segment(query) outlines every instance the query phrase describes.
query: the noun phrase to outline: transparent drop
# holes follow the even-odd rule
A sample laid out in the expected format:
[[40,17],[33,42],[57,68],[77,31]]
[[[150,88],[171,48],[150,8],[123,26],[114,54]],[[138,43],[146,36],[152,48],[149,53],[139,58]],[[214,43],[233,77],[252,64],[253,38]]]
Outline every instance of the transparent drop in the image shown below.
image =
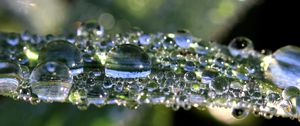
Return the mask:
[[297,87],[293,86],[288,86],[290,87],[285,88],[282,93],[282,97],[285,99],[289,99],[300,96],[300,91]]
[[3,95],[8,95],[13,91],[15,91],[20,84],[21,74],[21,70],[20,66],[14,63],[7,61],[0,61],[0,94]]
[[38,58],[38,60],[41,64],[42,63],[50,61],[57,61],[63,63],[68,66],[71,70],[72,75],[76,75],[83,72],[82,63],[82,56],[80,50],[74,45],[64,40],[57,40],[48,43],[42,48]]
[[190,47],[191,43],[192,43],[193,37],[188,32],[184,30],[181,30],[177,32],[174,39],[175,39],[176,44],[180,47],[182,48],[186,48]]
[[299,47],[291,46],[286,46],[284,47],[283,47],[274,52],[272,56],[272,59],[267,60],[266,62],[270,62],[268,65],[268,69],[266,72],[266,73],[277,86],[281,88],[287,88],[285,87],[293,86],[300,87],[300,49]]
[[224,77],[216,77],[212,82],[210,85],[210,88],[214,90],[217,94],[222,94],[227,92],[229,88],[230,83],[228,79]]
[[101,37],[104,35],[104,30],[103,26],[100,25],[96,22],[91,21],[91,22],[82,23],[80,27],[77,30],[77,36],[89,36],[89,35]]
[[173,49],[175,46],[175,40],[173,38],[166,36],[165,36],[163,40],[162,46],[163,44],[164,49]]
[[71,75],[68,67],[64,64],[56,62],[47,62],[39,65],[35,68],[34,69],[31,74],[29,80],[29,82],[32,88],[32,92],[37,95],[40,99],[50,101],[59,101],[63,102],[67,97],[70,89],[72,85],[73,79]]
[[194,63],[195,62],[189,61],[188,60],[185,64],[184,69],[185,71],[189,71],[190,72],[195,71],[196,67]]
[[185,81],[189,82],[193,82],[196,81],[196,74],[193,72],[188,72],[184,74],[184,77]]
[[231,54],[231,55],[235,56],[239,56],[238,55],[244,58],[247,58],[251,52],[252,49],[253,51],[253,44],[251,40],[245,37],[237,37],[235,38],[229,43],[228,48]]
[[7,38],[6,42],[10,45],[12,46],[16,46],[19,42],[19,35],[16,33],[9,33],[7,37]]
[[210,83],[213,79],[219,75],[218,71],[211,69],[204,69],[202,73],[202,75],[201,82],[206,84]]
[[128,44],[123,44],[111,49],[107,55],[107,60],[105,64],[105,74],[107,77],[118,78],[143,78],[147,76],[151,73],[151,61],[148,55],[139,47],[134,45]]
[[139,39],[139,43],[142,45],[149,45],[151,41],[151,36],[148,34],[144,34],[140,36]]
[[233,108],[232,111],[232,113],[231,113],[233,117],[235,117],[237,119],[242,119],[246,118],[249,114],[249,110],[245,108]]

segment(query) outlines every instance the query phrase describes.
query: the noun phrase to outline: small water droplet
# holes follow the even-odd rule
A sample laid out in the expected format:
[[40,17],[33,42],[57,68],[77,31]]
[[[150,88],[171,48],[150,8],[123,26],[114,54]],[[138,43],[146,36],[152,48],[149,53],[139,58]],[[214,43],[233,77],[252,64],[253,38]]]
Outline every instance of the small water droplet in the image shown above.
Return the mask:
[[148,34],[144,34],[140,36],[139,39],[139,43],[142,45],[149,45],[151,41],[151,36]]
[[288,86],[290,87],[285,88],[282,93],[282,97],[285,99],[289,99],[300,96],[300,90],[296,87],[292,86]]
[[237,37],[235,38],[229,43],[228,48],[230,52],[233,56],[238,56],[238,55],[244,58],[247,58],[251,52],[249,51],[253,50],[253,44],[251,40],[245,37]]
[[111,49],[107,55],[107,60],[105,64],[105,73],[107,77],[118,78],[141,78],[145,77],[149,75],[151,71],[151,61],[149,57],[142,49],[137,46],[129,44],[123,44]]
[[228,79],[224,77],[216,77],[212,82],[210,85],[210,89],[211,87],[216,93],[220,95],[227,92],[229,88],[229,85],[230,83]]
[[104,34],[104,30],[103,26],[100,25],[96,22],[90,21],[92,22],[86,22],[81,24],[81,25],[77,30],[77,36],[83,36],[96,35],[94,36],[102,37]]
[[232,116],[236,118],[237,119],[243,119],[247,117],[249,113],[249,110],[245,108],[233,108],[232,111]]
[[180,47],[182,48],[186,48],[190,47],[191,43],[192,43],[193,37],[188,32],[184,30],[181,30],[177,32],[174,39],[175,39],[176,44]]
[[185,64],[184,69],[186,71],[192,72],[193,71],[197,68],[196,67],[194,63],[195,62],[189,61],[188,60]]

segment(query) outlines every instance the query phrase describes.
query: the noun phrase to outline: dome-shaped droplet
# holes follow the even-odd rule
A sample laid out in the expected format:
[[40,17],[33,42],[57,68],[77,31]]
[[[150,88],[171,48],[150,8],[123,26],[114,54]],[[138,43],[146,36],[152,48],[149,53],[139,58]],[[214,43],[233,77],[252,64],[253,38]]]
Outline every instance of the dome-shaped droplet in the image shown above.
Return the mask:
[[219,75],[218,71],[211,69],[204,69],[202,73],[201,82],[206,84],[210,83],[213,79]]
[[51,61],[57,61],[65,64],[71,69],[72,75],[75,75],[82,72],[82,58],[80,50],[74,45],[66,41],[62,40],[57,40],[46,44],[42,49],[39,55],[38,59],[40,63]]
[[288,86],[290,87],[285,88],[282,93],[282,97],[285,99],[288,99],[296,97],[300,97],[300,90],[296,87],[292,86]]
[[64,101],[68,95],[70,89],[72,85],[73,79],[71,75],[68,67],[64,64],[57,62],[47,62],[39,65],[33,70],[30,76],[29,83],[30,83],[32,88],[32,92],[37,95],[39,99],[52,101]]
[[228,48],[231,54],[231,55],[235,56],[239,56],[238,55],[244,58],[247,58],[250,54],[253,49],[253,44],[251,40],[245,37],[237,37],[235,38],[229,43]]
[[5,61],[0,61],[0,94],[3,95],[7,95],[11,92],[15,91],[20,83],[21,72],[21,68],[16,64],[11,62]]
[[233,108],[232,111],[232,116],[236,118],[237,119],[242,119],[246,118],[249,114],[249,110],[245,108]]
[[165,36],[163,39],[162,46],[163,44],[164,49],[173,49],[175,47],[175,43],[174,39],[168,36]]
[[282,88],[287,88],[285,87],[293,86],[300,87],[300,49],[299,47],[291,46],[287,46],[283,47],[274,52],[271,59],[267,60],[266,61],[266,62],[270,62],[268,65],[268,71],[266,71],[266,73],[274,83],[278,86]]
[[149,75],[151,71],[151,62],[149,56],[139,47],[134,45],[128,44],[123,44],[111,49],[107,55],[107,59],[105,65],[105,73],[107,77],[120,78],[138,78],[145,77]]
[[181,30],[177,32],[174,39],[175,39],[176,44],[180,47],[182,48],[186,48],[190,47],[190,46],[192,42],[193,38],[188,32],[184,30]]
[[7,43],[12,46],[16,46],[19,42],[19,35],[16,33],[9,33],[6,40]]
[[197,68],[196,67],[195,63],[191,61],[187,61],[185,64],[184,69],[186,71],[192,72],[193,71]]
[[77,30],[77,36],[90,36],[88,35],[96,36],[100,37],[104,35],[104,30],[103,26],[100,25],[96,22],[90,21],[92,22],[86,22],[81,24],[80,26]]
[[210,85],[210,88],[214,90],[217,94],[222,94],[228,91],[230,83],[228,79],[224,77],[216,77],[212,82]]
[[144,34],[140,36],[139,39],[139,43],[142,45],[149,45],[151,41],[151,36],[148,34]]

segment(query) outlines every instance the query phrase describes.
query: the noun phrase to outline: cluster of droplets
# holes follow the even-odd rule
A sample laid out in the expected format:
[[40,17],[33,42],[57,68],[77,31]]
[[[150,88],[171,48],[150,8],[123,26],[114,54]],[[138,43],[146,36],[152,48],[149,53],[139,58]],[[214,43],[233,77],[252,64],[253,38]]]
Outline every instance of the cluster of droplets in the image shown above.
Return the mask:
[[180,108],[189,109],[193,107],[201,108],[206,107],[219,107],[232,108],[232,115],[238,119],[246,117],[250,112],[268,118],[275,116],[282,116],[300,119],[300,98],[299,83],[290,78],[284,80],[280,77],[300,77],[300,67],[298,67],[300,52],[298,48],[292,46],[284,47],[271,55],[265,55],[255,51],[250,39],[243,37],[238,37],[232,40],[228,46],[221,45],[217,43],[203,40],[193,36],[187,30],[180,30],[174,33],[163,33],[149,34],[135,28],[126,33],[116,34],[105,34],[102,26],[92,22],[82,23],[74,35],[58,36],[51,35],[41,36],[25,32],[21,34],[13,33],[0,33],[0,94],[18,99],[29,101],[34,104],[41,101],[48,102],[69,102],[76,105],[81,109],[85,109],[90,105],[102,106],[110,104],[122,105],[134,109],[143,104],[162,104],[175,110]]

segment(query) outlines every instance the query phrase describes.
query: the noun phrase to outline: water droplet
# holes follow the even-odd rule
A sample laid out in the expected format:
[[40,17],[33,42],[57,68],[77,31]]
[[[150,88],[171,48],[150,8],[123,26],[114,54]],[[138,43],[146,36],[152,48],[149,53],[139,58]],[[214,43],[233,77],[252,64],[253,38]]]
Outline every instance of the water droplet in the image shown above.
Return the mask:
[[19,35],[16,33],[9,33],[7,37],[7,38],[6,42],[10,45],[12,46],[16,46],[19,42]]
[[251,40],[245,37],[237,37],[235,38],[229,43],[228,48],[231,54],[231,55],[235,56],[239,56],[238,55],[244,58],[247,58],[249,55],[251,50],[253,50],[253,44]]
[[105,64],[105,73],[107,77],[120,78],[142,78],[148,76],[151,72],[151,62],[149,56],[139,47],[134,45],[128,44],[123,44],[111,49],[107,55],[107,60]]
[[267,61],[268,62],[270,62],[268,67],[268,71],[266,71],[266,73],[277,86],[281,88],[285,88],[291,86],[293,86],[300,87],[300,49],[299,47],[291,46],[286,46],[279,49],[273,54],[273,58]]
[[80,27],[77,30],[77,36],[85,36],[94,35],[100,37],[104,35],[104,28],[100,25],[98,23],[94,22],[91,21],[91,22],[82,23]]
[[42,63],[50,61],[57,61],[66,64],[71,70],[72,75],[76,75],[83,72],[82,63],[82,58],[80,50],[74,45],[66,41],[62,40],[57,40],[46,44],[42,49],[40,54],[39,55],[38,59],[40,63]]
[[242,119],[246,118],[249,114],[249,110],[245,108],[233,108],[232,111],[232,116],[236,118],[237,119]]
[[185,64],[184,69],[186,71],[192,72],[193,71],[197,68],[196,67],[194,63],[195,62],[189,61],[188,60]]
[[30,76],[29,81],[32,87],[32,92],[37,95],[39,99],[53,101],[64,101],[68,95],[70,89],[72,85],[73,79],[71,75],[70,74],[69,68],[64,64],[56,62],[47,62],[39,65],[33,70]]
[[190,45],[192,42],[193,38],[188,32],[184,30],[181,30],[177,32],[174,39],[175,39],[176,44],[180,47],[182,48],[186,48],[190,47]]
[[163,40],[163,44],[162,42],[164,49],[173,49],[175,46],[175,40],[173,38],[166,36],[165,36]]
[[300,90],[296,87],[292,86],[288,86],[290,87],[285,88],[282,93],[282,97],[285,99],[289,99],[300,96]]
[[193,82],[196,81],[196,74],[193,72],[188,72],[184,74],[184,77],[185,81],[189,82]]
[[140,36],[139,39],[139,43],[143,45],[149,45],[151,41],[151,36],[148,34],[144,34]]
[[219,75],[218,71],[211,69],[204,69],[202,73],[202,75],[201,82],[206,84],[210,83],[213,79]]
[[12,92],[10,91],[15,91],[19,85],[20,84],[21,72],[21,68],[16,64],[11,62],[5,61],[0,61],[0,94],[3,95],[7,95]]
[[226,93],[228,91],[230,82],[229,81],[227,78],[223,77],[216,77],[212,82],[210,85],[210,89],[211,87],[216,93],[220,95],[221,94]]

